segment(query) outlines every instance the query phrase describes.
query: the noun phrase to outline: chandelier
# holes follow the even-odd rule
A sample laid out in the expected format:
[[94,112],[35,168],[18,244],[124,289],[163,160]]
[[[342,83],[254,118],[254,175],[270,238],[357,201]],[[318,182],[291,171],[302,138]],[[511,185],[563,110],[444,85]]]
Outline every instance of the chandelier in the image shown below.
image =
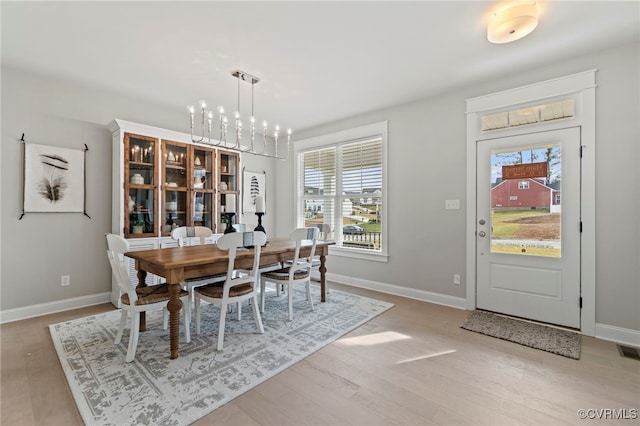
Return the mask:
[[[286,153],[281,157],[278,152],[278,141],[280,137],[280,129],[277,124],[271,131],[266,121],[262,121],[262,130],[256,131],[254,112],[254,85],[259,82],[259,78],[239,70],[235,70],[230,74],[238,80],[238,94],[237,107],[231,123],[222,105],[218,107],[216,113],[207,109],[207,104],[205,100],[200,101],[201,117],[201,136],[194,135],[195,121],[195,106],[189,106],[191,137],[192,142],[217,146],[230,150],[284,160],[288,157],[291,129],[286,131]],[[243,125],[240,115],[240,81],[251,83],[251,114],[248,125],[248,141],[243,143]]]

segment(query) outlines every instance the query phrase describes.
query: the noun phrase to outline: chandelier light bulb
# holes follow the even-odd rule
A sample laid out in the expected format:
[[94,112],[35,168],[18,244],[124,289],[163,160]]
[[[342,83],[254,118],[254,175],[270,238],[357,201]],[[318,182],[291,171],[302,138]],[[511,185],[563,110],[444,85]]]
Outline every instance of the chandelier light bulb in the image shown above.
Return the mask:
[[223,114],[224,112],[224,108],[223,106],[219,106],[218,110],[220,114]]
[[192,115],[193,114],[195,113],[195,109],[193,105],[189,105],[191,106],[188,106],[188,109]]
[[207,105],[205,100],[202,100],[201,103],[201,107],[202,109],[206,109],[206,107]]

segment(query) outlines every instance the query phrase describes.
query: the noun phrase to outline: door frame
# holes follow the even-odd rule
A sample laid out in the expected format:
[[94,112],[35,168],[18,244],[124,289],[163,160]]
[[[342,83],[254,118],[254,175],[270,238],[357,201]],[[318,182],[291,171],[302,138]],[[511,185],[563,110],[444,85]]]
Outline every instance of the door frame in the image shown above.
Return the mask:
[[[582,308],[580,314],[581,331],[584,335],[595,336],[595,307],[596,303],[595,272],[595,139],[595,109],[596,69],[587,71],[487,95],[468,99],[466,103],[467,123],[467,184],[466,201],[467,205],[466,218],[466,308],[473,311],[476,307],[476,178],[477,174],[476,157],[476,144],[488,139],[573,127],[579,127],[581,132],[582,160],[581,165],[581,187],[580,191],[582,232],[580,244],[581,258],[580,271]],[[542,123],[482,132],[481,127],[481,120],[484,115],[513,110],[572,98],[575,103],[575,117]]]

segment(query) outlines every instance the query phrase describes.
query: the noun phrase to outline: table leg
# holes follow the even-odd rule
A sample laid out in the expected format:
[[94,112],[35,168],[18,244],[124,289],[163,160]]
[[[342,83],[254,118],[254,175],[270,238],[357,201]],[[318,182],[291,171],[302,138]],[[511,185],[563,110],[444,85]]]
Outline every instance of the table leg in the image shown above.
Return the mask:
[[[146,281],[147,271],[138,269],[137,275],[138,279],[138,283],[137,287],[139,288],[147,286],[146,285]],[[142,332],[146,331],[146,312],[142,311],[144,312],[140,312],[140,316],[139,331]]]
[[326,302],[326,275],[325,277],[326,269],[325,262],[326,258],[325,255],[320,255],[320,263],[319,270],[320,274],[321,294],[321,302]]
[[169,287],[170,299],[167,304],[167,308],[169,312],[170,343],[170,359],[176,359],[179,355],[179,344],[180,322],[180,313],[182,306],[182,302],[179,296],[181,288],[179,284],[170,284]]

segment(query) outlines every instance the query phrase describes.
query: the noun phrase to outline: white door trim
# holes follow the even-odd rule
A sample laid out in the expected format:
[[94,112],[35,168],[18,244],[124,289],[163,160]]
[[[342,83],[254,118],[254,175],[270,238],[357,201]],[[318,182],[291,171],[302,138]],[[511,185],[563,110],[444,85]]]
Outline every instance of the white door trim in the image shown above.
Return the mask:
[[[466,262],[467,285],[466,290],[466,308],[471,311],[476,307],[476,143],[481,140],[501,136],[513,136],[525,133],[579,126],[581,130],[581,141],[583,148],[582,169],[581,206],[582,232],[581,237],[581,295],[582,299],[581,322],[581,333],[594,337],[596,329],[595,315],[596,294],[595,283],[595,109],[596,69],[588,71],[467,100],[467,169]],[[481,129],[481,119],[483,115],[512,109],[516,106],[524,107],[555,99],[575,99],[575,118],[540,124],[511,128],[483,133]]]

